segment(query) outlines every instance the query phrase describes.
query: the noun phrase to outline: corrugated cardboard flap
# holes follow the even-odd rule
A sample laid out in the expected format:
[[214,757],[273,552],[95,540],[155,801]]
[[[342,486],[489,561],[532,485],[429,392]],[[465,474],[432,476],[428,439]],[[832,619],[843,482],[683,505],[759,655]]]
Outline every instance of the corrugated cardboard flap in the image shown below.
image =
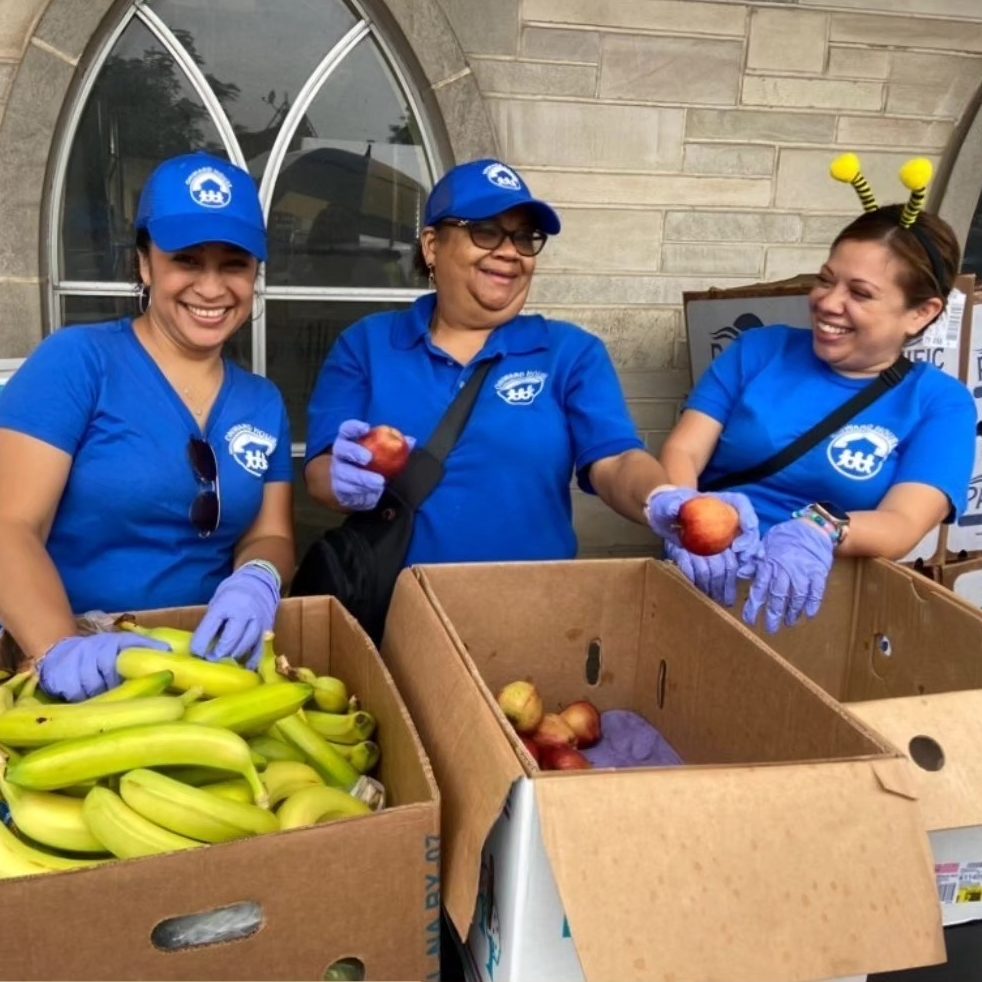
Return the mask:
[[916,802],[883,789],[867,759],[770,766],[708,767],[547,775],[534,779],[542,833],[584,973],[588,980],[682,980],[692,982],[795,982],[937,963],[945,958],[930,851]]
[[982,825],[982,756],[978,753],[982,744],[982,690],[972,690],[853,703],[846,707],[858,718],[914,759],[911,771],[927,829],[933,831]]
[[467,936],[476,903],[482,848],[503,807],[513,782],[525,774],[495,711],[484,697],[486,690],[458,635],[439,612],[427,589],[424,573],[406,569],[399,577],[387,619],[382,654],[408,706],[433,767],[441,797],[442,855],[442,901],[462,938]]

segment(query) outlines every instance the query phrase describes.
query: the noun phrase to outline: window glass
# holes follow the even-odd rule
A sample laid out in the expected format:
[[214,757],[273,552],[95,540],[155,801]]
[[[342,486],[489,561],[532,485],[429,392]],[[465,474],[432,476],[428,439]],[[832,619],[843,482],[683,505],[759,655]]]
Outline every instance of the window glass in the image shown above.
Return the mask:
[[138,313],[135,293],[133,297],[66,296],[62,298],[62,310],[61,325],[76,325],[115,320],[126,316],[135,317]]
[[281,301],[266,301],[267,338],[267,375],[278,385],[286,400],[291,422],[293,442],[305,442],[307,434],[307,406],[322,364],[340,333],[355,321],[372,313],[406,307],[409,303],[373,302]]
[[139,21],[133,19],[104,65],[84,110],[71,152],[67,170],[62,233],[61,279],[91,281],[132,281],[132,224],[141,190],[148,174],[164,158],[202,148],[225,157],[217,131],[209,115],[182,72],[165,49]]
[[430,183],[420,134],[404,96],[371,38],[364,39],[336,70],[311,105],[306,117],[312,132],[295,140],[274,186],[269,221],[271,252],[267,273],[269,286],[294,284],[344,287],[421,288],[425,285],[412,269],[412,256]]
[[[191,52],[229,118],[254,178],[261,179],[266,159],[286,115],[304,83],[323,58],[357,20],[340,0],[291,0],[282,3],[265,0],[155,0],[149,5]],[[300,122],[298,136],[317,135],[306,118]]]

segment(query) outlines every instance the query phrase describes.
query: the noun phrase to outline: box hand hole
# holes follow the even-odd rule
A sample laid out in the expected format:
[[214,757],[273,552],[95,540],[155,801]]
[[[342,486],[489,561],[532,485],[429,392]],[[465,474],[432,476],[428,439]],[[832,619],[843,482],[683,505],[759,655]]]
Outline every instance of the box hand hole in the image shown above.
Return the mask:
[[585,678],[588,685],[593,686],[598,685],[600,679],[602,666],[602,644],[599,638],[594,638],[588,643],[587,654],[585,662]]
[[325,982],[361,982],[366,979],[366,972],[364,962],[355,957],[346,957],[337,960],[328,966],[322,977]]
[[918,766],[927,771],[935,772],[941,770],[945,764],[945,758],[943,749],[939,743],[929,736],[919,735],[911,739],[908,746],[909,756]]
[[667,678],[667,663],[665,659],[661,659],[659,664],[656,685],[656,704],[659,709],[664,709]]
[[212,910],[165,919],[155,926],[151,933],[151,943],[158,949],[164,951],[178,951],[241,940],[254,934],[261,928],[264,918],[261,905],[254,902],[241,902]]

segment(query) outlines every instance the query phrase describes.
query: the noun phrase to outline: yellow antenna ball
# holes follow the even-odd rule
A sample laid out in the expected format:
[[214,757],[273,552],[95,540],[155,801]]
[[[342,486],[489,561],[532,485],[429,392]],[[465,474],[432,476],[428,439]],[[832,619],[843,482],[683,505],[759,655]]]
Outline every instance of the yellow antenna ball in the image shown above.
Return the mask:
[[830,173],[832,177],[839,181],[847,183],[851,183],[860,172],[861,167],[859,159],[855,153],[846,153],[835,159],[830,166]]
[[923,158],[914,158],[905,163],[899,173],[902,183],[910,190],[919,190],[927,187],[933,174],[933,166],[930,160]]

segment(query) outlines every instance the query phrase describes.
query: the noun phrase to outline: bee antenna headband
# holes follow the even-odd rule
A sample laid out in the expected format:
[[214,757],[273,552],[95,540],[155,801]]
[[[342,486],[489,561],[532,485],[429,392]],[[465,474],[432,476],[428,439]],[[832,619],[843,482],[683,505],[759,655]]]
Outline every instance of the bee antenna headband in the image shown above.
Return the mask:
[[[900,227],[909,230],[919,242],[927,256],[942,299],[946,299],[951,286],[948,282],[942,257],[931,235],[916,220],[924,208],[927,189],[933,173],[933,166],[927,158],[915,158],[906,162],[900,170],[900,180],[910,192],[899,219]],[[851,184],[855,189],[866,212],[875,211],[878,207],[870,185],[862,174],[859,158],[854,153],[846,153],[835,159],[830,166],[831,176],[839,181]]]

